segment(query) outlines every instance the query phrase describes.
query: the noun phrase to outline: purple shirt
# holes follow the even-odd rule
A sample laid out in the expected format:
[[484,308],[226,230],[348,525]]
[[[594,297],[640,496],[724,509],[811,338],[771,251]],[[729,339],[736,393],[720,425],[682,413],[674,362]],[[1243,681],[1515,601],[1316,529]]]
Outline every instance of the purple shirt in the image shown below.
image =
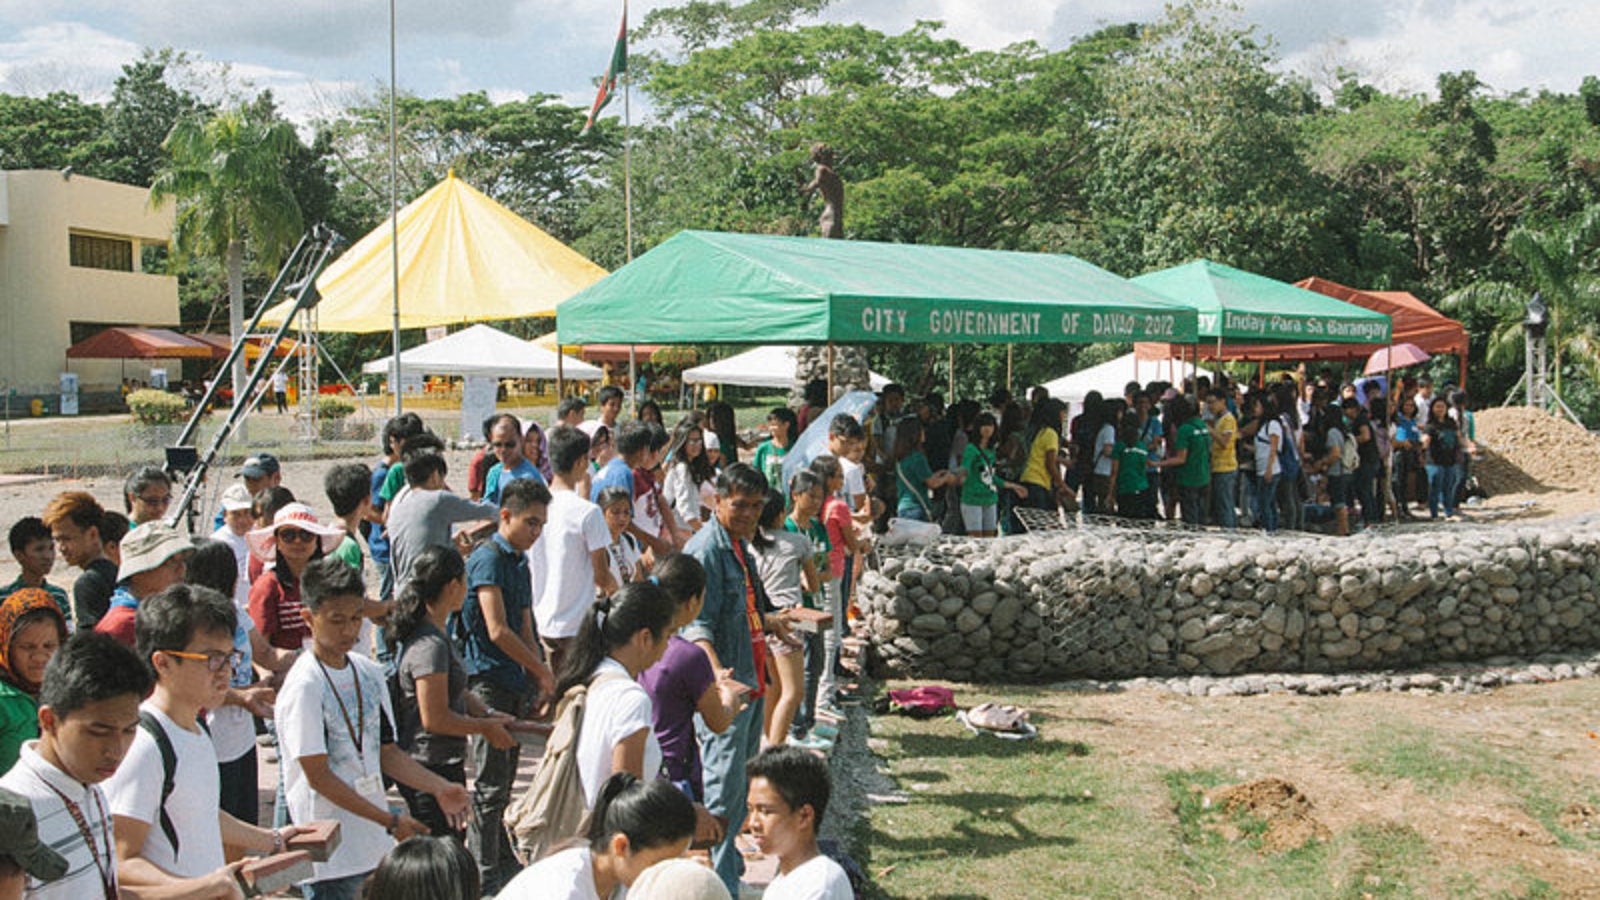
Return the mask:
[[693,722],[699,700],[716,681],[708,656],[699,646],[673,635],[661,660],[640,675],[639,681],[652,699],[654,707],[654,728],[663,756],[663,767],[669,779],[677,783],[689,782],[696,799],[703,797],[702,772]]

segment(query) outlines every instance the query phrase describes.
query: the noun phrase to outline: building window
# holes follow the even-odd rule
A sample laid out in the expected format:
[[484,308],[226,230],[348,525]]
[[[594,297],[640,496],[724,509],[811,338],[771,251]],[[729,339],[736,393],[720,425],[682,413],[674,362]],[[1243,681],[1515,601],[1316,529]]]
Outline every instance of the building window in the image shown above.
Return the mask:
[[133,260],[133,244],[131,240],[78,234],[70,234],[70,262],[71,266],[129,272],[134,271]]

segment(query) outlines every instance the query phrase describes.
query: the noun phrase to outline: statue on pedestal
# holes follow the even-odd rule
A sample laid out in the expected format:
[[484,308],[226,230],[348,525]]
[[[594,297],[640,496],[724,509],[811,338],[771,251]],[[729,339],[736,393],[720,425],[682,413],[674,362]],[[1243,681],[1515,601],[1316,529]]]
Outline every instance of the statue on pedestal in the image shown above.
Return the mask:
[[[844,183],[834,170],[835,152],[829,144],[818,142],[811,146],[810,157],[815,166],[813,179],[800,189],[803,195],[820,194],[824,202],[818,223],[822,238],[844,239]],[[833,354],[833,395],[828,398],[829,404],[845,391],[870,389],[867,355],[864,346],[835,346]],[[828,375],[828,350],[826,346],[802,346],[797,352],[795,384],[791,392],[791,405],[798,407],[805,402],[805,386],[816,379],[826,382]]]

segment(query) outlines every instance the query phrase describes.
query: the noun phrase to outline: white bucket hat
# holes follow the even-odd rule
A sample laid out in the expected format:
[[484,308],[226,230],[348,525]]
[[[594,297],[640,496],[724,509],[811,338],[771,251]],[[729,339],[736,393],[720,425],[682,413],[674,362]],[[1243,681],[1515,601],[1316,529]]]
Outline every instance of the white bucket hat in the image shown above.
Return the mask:
[[342,527],[321,523],[312,508],[303,503],[292,503],[285,506],[276,513],[272,525],[252,530],[246,535],[252,555],[263,561],[273,561],[276,554],[276,534],[279,529],[294,528],[317,535],[324,553],[333,552],[342,543],[345,533]]
[[227,512],[252,509],[253,500],[247,487],[240,483],[234,483],[224,490],[220,500],[222,509]]
[[162,565],[175,554],[194,550],[193,542],[181,535],[172,527],[160,522],[149,522],[134,528],[126,534],[120,544],[122,557],[117,578],[121,581],[133,575],[152,570]]

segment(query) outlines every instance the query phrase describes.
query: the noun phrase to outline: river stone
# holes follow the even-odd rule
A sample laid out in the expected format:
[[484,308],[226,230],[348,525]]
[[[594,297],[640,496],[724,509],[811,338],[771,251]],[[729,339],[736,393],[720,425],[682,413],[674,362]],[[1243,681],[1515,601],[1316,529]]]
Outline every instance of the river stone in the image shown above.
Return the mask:
[[1192,643],[1201,639],[1207,634],[1204,622],[1197,618],[1192,618],[1182,623],[1177,630],[1177,635],[1181,640]]
[[913,618],[910,624],[909,629],[912,635],[922,637],[935,637],[945,634],[949,628],[949,624],[946,618],[936,613],[924,613]]

